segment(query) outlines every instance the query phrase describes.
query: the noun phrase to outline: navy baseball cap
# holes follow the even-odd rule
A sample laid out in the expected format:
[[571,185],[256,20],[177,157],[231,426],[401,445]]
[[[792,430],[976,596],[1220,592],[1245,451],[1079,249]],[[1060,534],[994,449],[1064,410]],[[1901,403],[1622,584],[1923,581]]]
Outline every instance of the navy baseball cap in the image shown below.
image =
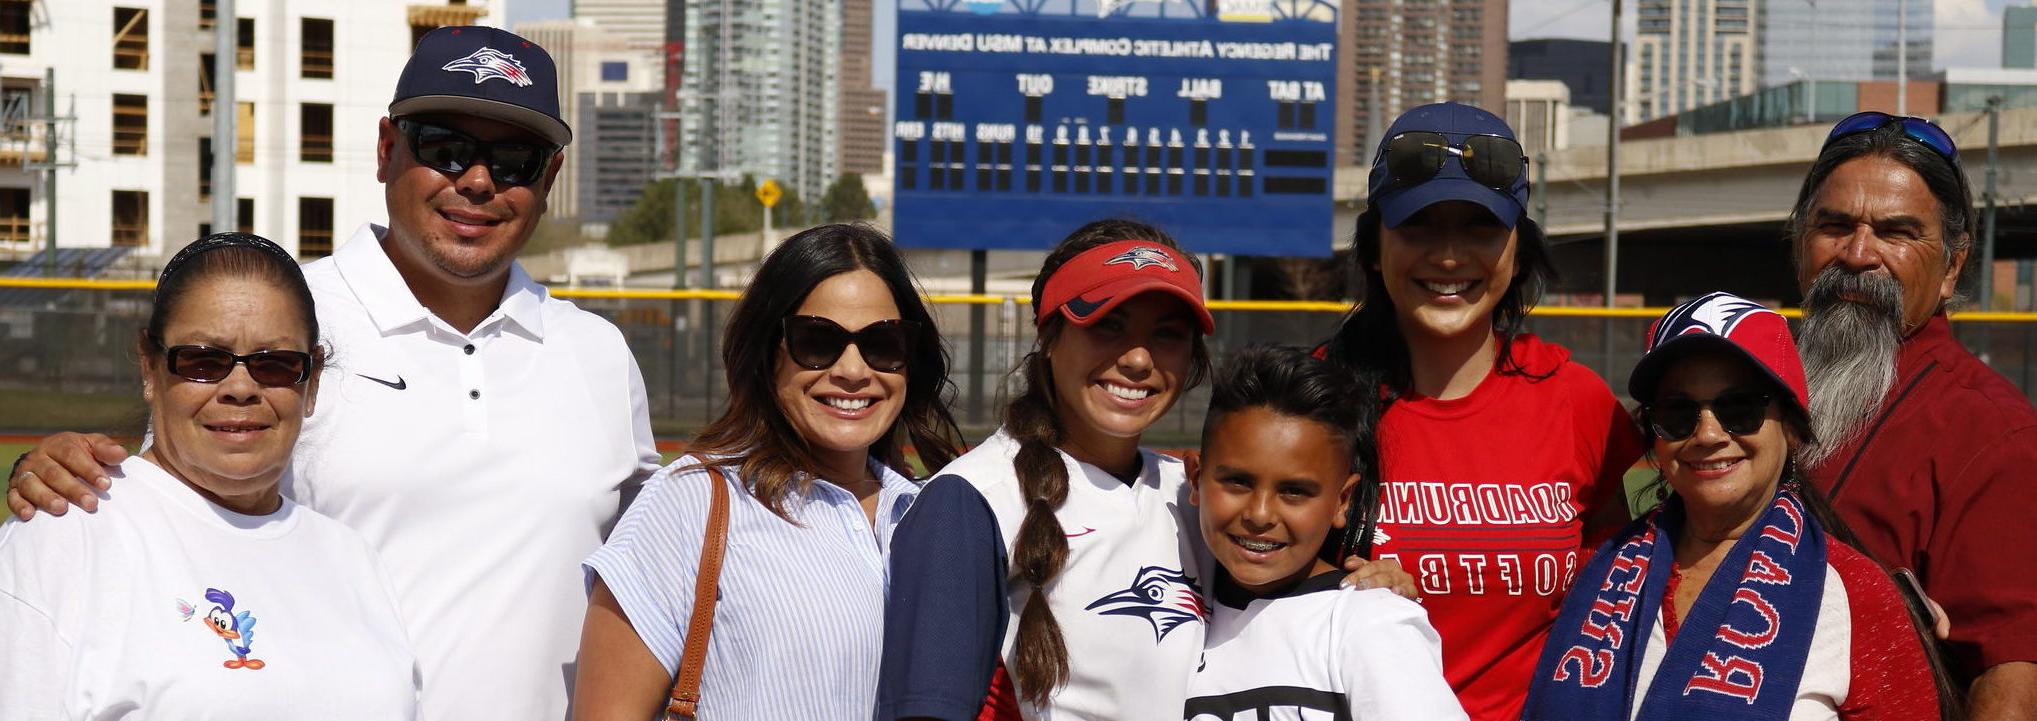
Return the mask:
[[1369,201],[1381,210],[1382,223],[1387,227],[1397,227],[1424,208],[1443,201],[1460,200],[1474,202],[1486,208],[1506,226],[1512,228],[1525,219],[1529,190],[1526,172],[1522,172],[1508,191],[1498,191],[1473,180],[1467,175],[1460,156],[1450,154],[1433,178],[1414,184],[1399,181],[1392,177],[1385,152],[1393,139],[1405,133],[1424,131],[1443,134],[1452,144],[1461,144],[1467,137],[1478,135],[1496,136],[1518,143],[1516,136],[1503,119],[1475,106],[1446,102],[1415,107],[1396,119],[1381,139],[1375,154],[1369,178]]
[[503,29],[477,26],[435,28],[420,41],[400,75],[389,111],[392,117],[429,113],[442,113],[483,117],[523,127],[559,147],[571,142],[571,129],[560,116],[556,68],[550,55],[537,44]]

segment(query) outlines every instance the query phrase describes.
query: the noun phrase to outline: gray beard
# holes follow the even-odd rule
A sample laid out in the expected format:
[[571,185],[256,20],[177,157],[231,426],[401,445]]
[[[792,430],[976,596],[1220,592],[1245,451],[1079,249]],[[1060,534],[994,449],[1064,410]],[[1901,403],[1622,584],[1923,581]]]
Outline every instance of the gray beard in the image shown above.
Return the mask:
[[[1800,450],[1798,460],[1803,468],[1815,467],[1858,438],[1881,405],[1895,379],[1897,353],[1901,342],[1901,285],[1891,277],[1876,275],[1857,275],[1831,265],[1818,275],[1805,297],[1805,318],[1799,336],[1810,396],[1809,421],[1818,441]],[[1842,300],[1849,295],[1857,300]]]

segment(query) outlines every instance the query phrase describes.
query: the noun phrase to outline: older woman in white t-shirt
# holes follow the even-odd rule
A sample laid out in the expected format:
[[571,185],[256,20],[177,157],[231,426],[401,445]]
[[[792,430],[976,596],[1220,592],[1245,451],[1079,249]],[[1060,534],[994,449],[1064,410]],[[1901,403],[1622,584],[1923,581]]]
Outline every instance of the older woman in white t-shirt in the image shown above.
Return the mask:
[[170,259],[158,284],[152,314],[137,343],[153,441],[148,449],[117,467],[121,499],[92,514],[53,516],[0,526],[0,699],[0,720],[121,717],[244,719],[415,719],[420,678],[383,575],[365,540],[336,522],[292,503],[278,492],[304,419],[312,413],[318,375],[325,362],[310,293],[294,259],[274,243],[252,235],[224,233],[198,240]]

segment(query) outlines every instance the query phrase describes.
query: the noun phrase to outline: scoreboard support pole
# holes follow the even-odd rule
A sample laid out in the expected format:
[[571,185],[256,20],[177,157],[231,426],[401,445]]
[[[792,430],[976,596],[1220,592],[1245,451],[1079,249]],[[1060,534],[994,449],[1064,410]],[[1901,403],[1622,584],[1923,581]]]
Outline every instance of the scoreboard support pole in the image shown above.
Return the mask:
[[[967,379],[967,421],[973,425],[982,425],[984,421],[984,368],[986,361],[986,311],[984,303],[971,303],[970,308],[970,343],[969,356],[970,372]],[[970,251],[970,293],[980,296],[987,294],[987,250],[978,249]]]

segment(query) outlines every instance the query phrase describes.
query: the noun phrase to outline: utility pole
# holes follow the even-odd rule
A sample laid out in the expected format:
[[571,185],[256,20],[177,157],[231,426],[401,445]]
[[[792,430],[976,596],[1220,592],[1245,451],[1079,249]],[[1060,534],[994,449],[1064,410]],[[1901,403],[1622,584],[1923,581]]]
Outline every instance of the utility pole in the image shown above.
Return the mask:
[[1997,177],[1998,167],[1998,137],[1999,115],[2003,99],[2000,95],[1987,98],[1988,140],[1985,179],[1981,261],[1978,270],[1980,275],[1979,288],[1981,311],[1991,310],[1993,295],[1993,271],[1996,236]]
[[57,239],[58,215],[57,204],[58,134],[58,121],[56,117],[56,96],[54,86],[54,68],[46,68],[44,86],[45,145],[44,174],[45,225],[46,233],[45,275],[54,276],[56,272],[58,243]]
[[1898,0],[1897,49],[1897,115],[1908,115],[1907,106],[1907,0]]
[[1534,219],[1538,227],[1543,228],[1546,233],[1548,206],[1547,175],[1547,152],[1538,152],[1533,162],[1535,169],[1535,177],[1532,192],[1536,199],[1534,213]]
[[236,180],[237,144],[237,108],[235,90],[235,78],[237,67],[237,36],[238,22],[234,0],[215,0],[216,10],[214,27],[215,41],[212,114],[213,118],[212,206],[212,227],[215,233],[238,230]]
[[1614,307],[1618,246],[1618,232],[1617,219],[1619,200],[1618,156],[1620,127],[1623,113],[1621,31],[1622,0],[1612,0],[1610,56],[1611,72],[1610,103],[1611,116],[1608,125],[1606,204],[1604,214],[1605,235],[1604,272],[1604,307]]

